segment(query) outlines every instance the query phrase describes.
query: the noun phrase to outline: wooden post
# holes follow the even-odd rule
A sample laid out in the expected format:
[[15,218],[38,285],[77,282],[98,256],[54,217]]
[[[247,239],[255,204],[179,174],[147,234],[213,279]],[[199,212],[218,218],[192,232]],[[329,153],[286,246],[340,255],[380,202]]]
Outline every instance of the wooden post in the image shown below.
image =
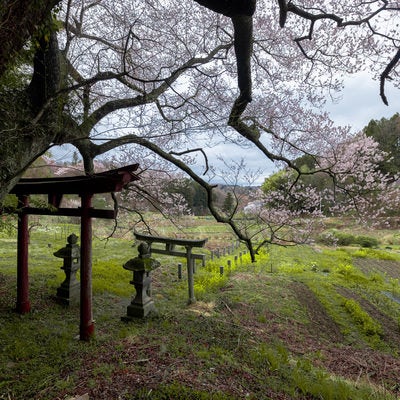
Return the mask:
[[81,201],[82,212],[81,221],[81,272],[80,277],[81,281],[80,302],[80,340],[89,340],[94,333],[94,325],[92,313],[92,281],[91,277],[92,273],[92,220],[90,214],[92,194],[81,194]]
[[178,263],[178,279],[181,280],[182,278],[182,264],[180,263]]
[[193,269],[193,265],[194,259],[192,259],[191,254],[191,248],[192,247],[188,246],[186,247],[187,263],[188,283],[188,290],[189,298],[188,303],[191,304],[196,302],[196,300],[194,294],[194,286]]
[[[18,313],[23,314],[28,313],[31,308],[29,298],[29,286],[28,263],[28,246],[29,242],[28,219],[28,214],[25,214],[22,209],[18,217],[18,233],[17,256],[17,298],[16,309]],[[29,198],[26,194],[18,197],[20,208],[27,207]]]

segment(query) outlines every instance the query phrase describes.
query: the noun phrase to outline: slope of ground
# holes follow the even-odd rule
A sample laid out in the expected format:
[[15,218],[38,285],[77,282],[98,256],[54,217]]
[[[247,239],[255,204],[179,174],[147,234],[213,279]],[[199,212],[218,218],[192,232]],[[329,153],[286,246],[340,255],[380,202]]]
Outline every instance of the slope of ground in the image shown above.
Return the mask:
[[[87,394],[90,400],[167,399],[258,399],[338,399],[359,399],[394,400],[400,396],[399,305],[380,293],[387,287],[384,282],[369,278],[377,264],[366,258],[355,260],[358,268],[344,275],[333,272],[312,272],[308,265],[314,264],[307,257],[301,265],[297,253],[295,261],[285,261],[289,268],[281,269],[275,260],[274,268],[248,265],[236,266],[228,278],[198,294],[198,301],[190,306],[186,305],[187,289],[185,280],[180,280],[167,264],[154,272],[153,296],[159,311],[145,319],[124,323],[119,318],[125,314],[132,290],[128,275],[118,276],[116,271],[122,270],[120,260],[116,267],[99,255],[94,268],[94,308],[96,324],[96,336],[89,344],[75,340],[79,310],[76,306],[67,308],[54,303],[52,299],[61,277],[46,265],[32,271],[31,284],[32,313],[21,317],[13,312],[15,291],[15,276],[11,273],[0,273],[0,399],[15,400],[64,400],[72,396]],[[352,299],[367,316],[381,326],[382,333],[369,336],[355,317],[347,312],[342,299]],[[206,269],[196,273],[196,281],[201,283],[210,272]],[[395,271],[399,264],[393,260],[390,265]],[[327,254],[327,261],[332,262],[332,254]]]

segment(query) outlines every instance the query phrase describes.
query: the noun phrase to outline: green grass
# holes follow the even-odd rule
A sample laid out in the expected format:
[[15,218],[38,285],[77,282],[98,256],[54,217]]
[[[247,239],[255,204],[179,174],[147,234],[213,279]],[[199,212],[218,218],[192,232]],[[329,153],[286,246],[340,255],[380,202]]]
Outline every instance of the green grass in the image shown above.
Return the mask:
[[[351,379],[333,373],[324,366],[325,357],[320,350],[336,346],[357,350],[367,348],[377,353],[397,357],[395,346],[382,337],[382,327],[356,300],[347,298],[339,289],[344,288],[370,301],[389,315],[400,315],[400,306],[381,293],[398,293],[399,283],[393,278],[391,282],[378,275],[365,275],[352,264],[353,257],[361,257],[358,249],[313,247],[273,247],[260,254],[258,263],[252,264],[248,253],[235,263],[232,255],[210,261],[202,269],[199,263],[195,275],[195,295],[198,301],[193,305],[187,306],[187,288],[185,267],[182,280],[177,277],[176,264],[185,260],[168,257],[157,257],[163,265],[154,272],[153,296],[158,312],[145,319],[126,324],[121,321],[135,289],[129,284],[131,272],[124,270],[121,265],[138,254],[131,237],[113,238],[106,241],[95,238],[93,245],[93,307],[96,335],[89,343],[77,340],[79,328],[79,306],[60,306],[52,300],[64,276],[60,261],[52,253],[65,245],[67,235],[73,232],[79,236],[79,226],[71,224],[46,224],[32,230],[29,259],[32,312],[23,316],[15,314],[16,239],[3,234],[0,244],[0,399],[54,399],[85,392],[101,393],[111,399],[119,397],[105,394],[116,386],[121,399],[255,399],[268,399],[281,394],[294,399],[395,399],[394,383]],[[339,327],[345,337],[342,344],[331,344],[323,334],[319,338],[318,348],[304,344],[315,339],[307,333],[313,325],[309,311],[292,290],[295,283],[302,283],[315,294],[327,313]],[[378,259],[398,259],[396,253],[368,249],[362,253],[366,257]],[[224,275],[220,274],[220,265],[225,266]],[[227,268],[228,259],[232,267]]]

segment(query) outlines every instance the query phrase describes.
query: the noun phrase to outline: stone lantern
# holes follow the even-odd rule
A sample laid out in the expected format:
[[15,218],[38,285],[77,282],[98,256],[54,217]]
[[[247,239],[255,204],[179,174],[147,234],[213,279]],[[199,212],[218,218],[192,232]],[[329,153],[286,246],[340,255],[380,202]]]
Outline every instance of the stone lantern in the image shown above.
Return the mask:
[[78,238],[74,233],[67,237],[67,245],[52,254],[57,257],[63,259],[63,266],[60,268],[64,270],[66,276],[65,279],[57,290],[57,299],[62,303],[67,305],[79,302],[80,294],[80,282],[76,278],[76,274],[80,267],[80,248],[77,242]]
[[122,317],[122,321],[128,321],[134,318],[142,318],[149,314],[150,312],[155,310],[154,302],[151,297],[151,290],[150,292],[151,281],[150,272],[160,266],[160,264],[157,260],[150,258],[150,249],[149,245],[143,242],[138,247],[139,255],[136,257],[126,262],[123,266],[124,269],[133,271],[133,280],[129,282],[135,287],[136,294],[127,308],[127,316]]

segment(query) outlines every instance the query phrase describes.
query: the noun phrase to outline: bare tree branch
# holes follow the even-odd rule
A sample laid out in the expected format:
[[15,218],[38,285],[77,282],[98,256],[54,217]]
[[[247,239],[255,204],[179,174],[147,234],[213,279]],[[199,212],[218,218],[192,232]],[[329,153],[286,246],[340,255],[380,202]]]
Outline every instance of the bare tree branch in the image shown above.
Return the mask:
[[385,93],[385,84],[386,80],[390,79],[389,75],[395,66],[399,63],[400,59],[400,47],[397,52],[380,76],[380,95],[385,105],[388,105],[388,101],[386,96]]
[[203,175],[206,175],[209,169],[208,160],[208,158],[206,154],[202,148],[194,148],[196,149],[191,149],[179,152],[177,152],[171,151],[170,154],[175,155],[182,155],[191,153],[196,152],[201,152],[203,155],[206,167],[204,173],[203,171]]

